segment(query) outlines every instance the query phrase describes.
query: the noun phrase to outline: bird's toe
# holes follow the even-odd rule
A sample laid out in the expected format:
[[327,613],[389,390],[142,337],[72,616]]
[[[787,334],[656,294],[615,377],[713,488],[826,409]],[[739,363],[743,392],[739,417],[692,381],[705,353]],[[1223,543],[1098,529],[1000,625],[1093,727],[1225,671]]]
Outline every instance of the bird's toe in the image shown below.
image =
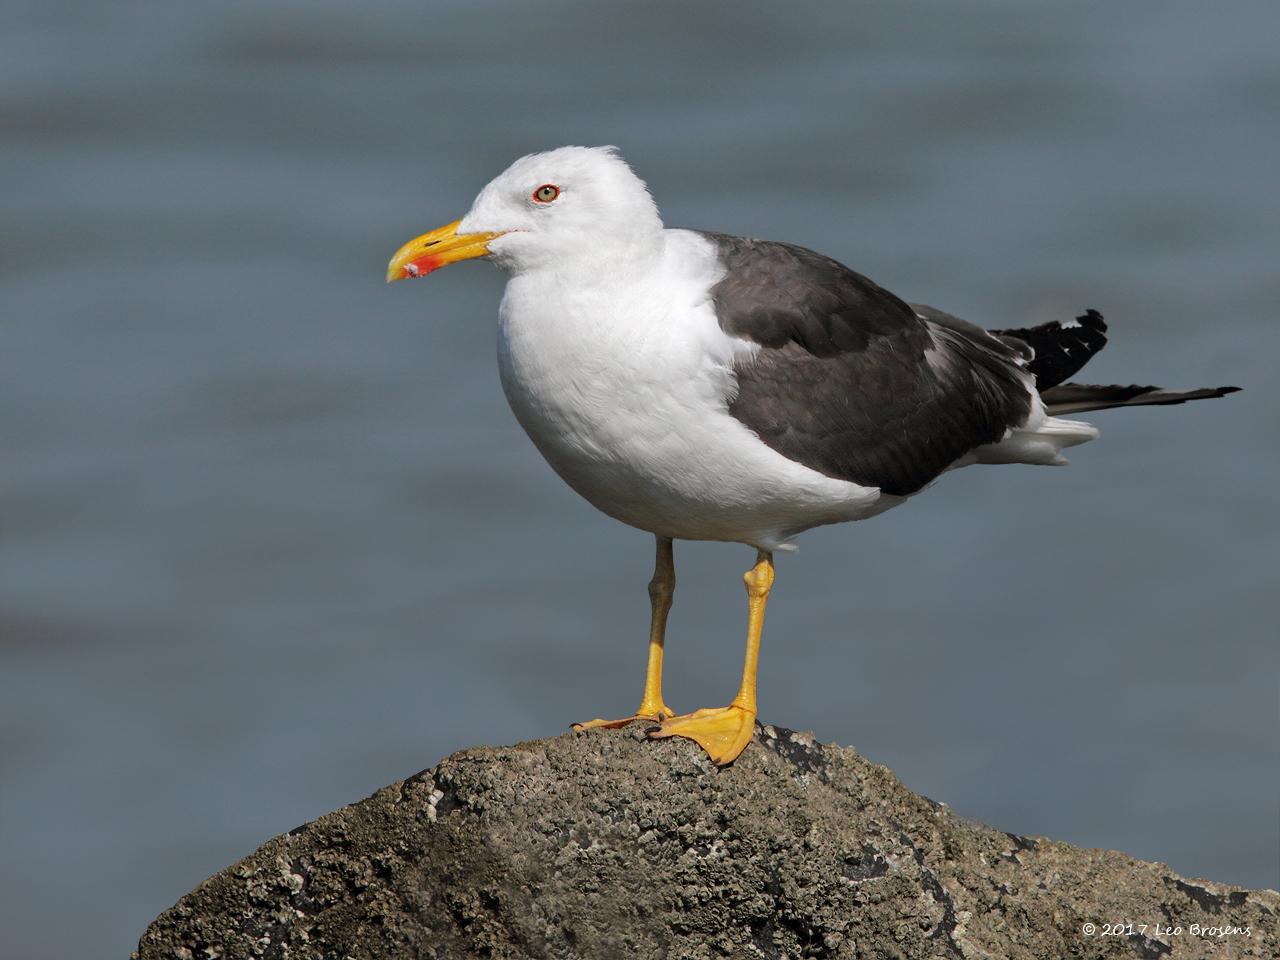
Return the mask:
[[692,713],[664,720],[656,729],[647,732],[651,739],[683,737],[698,743],[715,763],[722,766],[733,762],[743,751],[750,742],[754,733],[755,713],[737,704],[726,707],[701,709]]

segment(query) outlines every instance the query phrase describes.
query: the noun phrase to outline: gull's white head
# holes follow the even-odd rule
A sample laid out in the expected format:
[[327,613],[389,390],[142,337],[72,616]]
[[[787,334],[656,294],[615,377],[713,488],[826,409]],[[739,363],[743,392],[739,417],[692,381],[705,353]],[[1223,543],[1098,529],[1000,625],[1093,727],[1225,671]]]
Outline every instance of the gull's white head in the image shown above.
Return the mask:
[[481,190],[466,217],[408,242],[394,256],[388,268],[387,281],[423,275],[457,260],[488,257],[512,274],[543,267],[555,268],[620,266],[660,249],[662,222],[647,188],[613,147],[592,148],[569,146],[520,158]]

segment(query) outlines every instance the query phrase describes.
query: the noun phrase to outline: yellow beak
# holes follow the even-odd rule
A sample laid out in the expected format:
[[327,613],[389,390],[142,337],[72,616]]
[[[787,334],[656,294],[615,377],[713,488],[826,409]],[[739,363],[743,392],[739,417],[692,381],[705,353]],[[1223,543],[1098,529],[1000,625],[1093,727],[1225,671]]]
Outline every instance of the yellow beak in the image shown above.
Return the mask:
[[489,252],[488,243],[501,233],[457,234],[457,228],[460,221],[456,221],[415,238],[403,245],[395,254],[389,264],[386,276],[387,282],[422,276],[449,264],[463,260],[486,256]]

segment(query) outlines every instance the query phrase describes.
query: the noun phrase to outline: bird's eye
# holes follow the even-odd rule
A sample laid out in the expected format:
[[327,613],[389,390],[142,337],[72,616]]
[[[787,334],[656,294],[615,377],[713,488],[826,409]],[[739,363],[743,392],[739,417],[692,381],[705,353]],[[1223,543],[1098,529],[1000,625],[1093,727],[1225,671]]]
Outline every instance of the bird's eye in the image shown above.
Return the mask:
[[555,200],[559,196],[560,192],[559,188],[552,184],[543,184],[536,189],[533,193],[533,198],[536,202],[545,203],[549,203]]

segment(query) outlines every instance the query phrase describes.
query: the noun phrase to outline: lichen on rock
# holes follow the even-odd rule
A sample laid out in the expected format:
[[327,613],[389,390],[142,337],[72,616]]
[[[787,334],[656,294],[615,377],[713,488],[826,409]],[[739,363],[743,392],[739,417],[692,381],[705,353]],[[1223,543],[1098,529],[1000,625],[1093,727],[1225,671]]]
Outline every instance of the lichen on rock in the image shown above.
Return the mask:
[[[1116,853],[1012,835],[957,817],[946,807],[911,792],[888,771],[847,748],[819,744],[809,735],[767,726],[733,766],[719,770],[688,741],[647,742],[636,727],[461,751],[435,766],[275,839],[185,896],[144,932],[136,959],[244,960],[546,958],[559,960],[761,958],[1163,958],[1280,957],[1280,895],[1179,878],[1164,867]],[[1119,921],[1142,926],[1104,934],[1104,925]]]

